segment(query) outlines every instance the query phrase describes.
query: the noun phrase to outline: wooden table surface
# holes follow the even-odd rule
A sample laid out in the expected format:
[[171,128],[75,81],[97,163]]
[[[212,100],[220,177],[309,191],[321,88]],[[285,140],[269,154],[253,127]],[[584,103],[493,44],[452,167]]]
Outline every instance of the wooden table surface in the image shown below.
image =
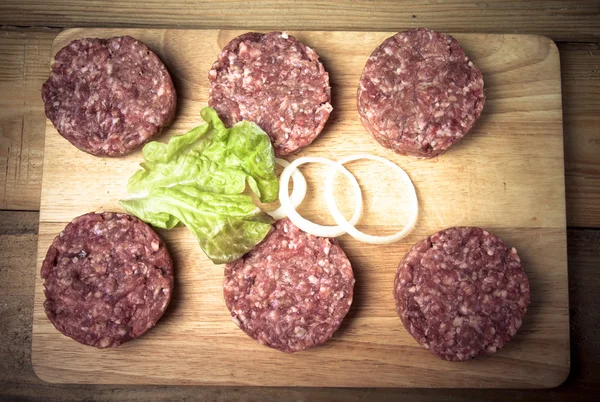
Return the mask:
[[[460,401],[475,400],[569,401],[588,400],[600,392],[600,316],[596,293],[600,283],[600,1],[492,1],[480,2],[458,1],[305,1],[208,1],[180,0],[176,2],[141,0],[127,2],[70,0],[3,0],[0,6],[0,158],[0,399],[35,400],[290,400],[405,400],[409,401],[452,400]],[[31,364],[31,331],[34,280],[39,270],[35,262],[36,255],[45,119],[39,89],[48,74],[52,40],[62,28],[73,26],[223,28],[268,30],[283,29],[396,31],[413,27],[427,27],[450,32],[521,33],[545,35],[557,42],[561,54],[568,236],[571,331],[571,374],[562,386],[548,390],[486,390],[269,388],[57,385],[43,383],[34,374]]]

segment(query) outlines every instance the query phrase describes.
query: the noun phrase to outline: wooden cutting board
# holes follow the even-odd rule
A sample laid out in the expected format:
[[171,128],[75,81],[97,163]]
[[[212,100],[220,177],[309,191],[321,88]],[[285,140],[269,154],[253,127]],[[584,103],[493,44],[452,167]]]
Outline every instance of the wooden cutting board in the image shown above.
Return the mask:
[[[559,385],[569,373],[569,330],[560,66],[558,50],[553,42],[541,36],[462,34],[455,36],[484,74],[487,99],[483,114],[466,138],[441,157],[423,161],[400,156],[379,146],[362,128],[356,110],[356,92],[359,76],[370,52],[392,33],[360,32],[289,32],[318,52],[331,78],[334,111],[321,136],[311,146],[288,160],[309,154],[337,158],[362,151],[386,157],[406,170],[417,188],[421,209],[415,230],[401,242],[385,246],[365,245],[345,235],[339,239],[352,262],[356,278],[355,297],[351,310],[338,331],[326,345],[289,356],[263,346],[246,336],[231,320],[222,295],[223,268],[209,262],[186,227],[161,232],[176,262],[176,288],[170,307],[156,327],[147,334],[116,349],[101,350],[81,345],[57,332],[43,311],[43,285],[38,269],[52,240],[72,218],[90,211],[121,211],[117,201],[126,196],[125,184],[142,159],[140,150],[124,158],[96,158],[80,151],[63,139],[48,120],[46,130],[33,336],[33,366],[38,376],[45,381],[61,383],[181,384],[373,387],[551,387]],[[443,362],[418,345],[402,326],[394,307],[393,282],[397,264],[412,244],[433,232],[455,225],[477,225],[494,232],[518,250],[531,284],[531,304],[518,335],[496,355],[461,363]],[[174,77],[179,96],[178,113],[174,123],[158,140],[167,141],[172,134],[183,133],[200,123],[199,110],[207,104],[208,86],[207,72],[226,42],[242,32],[207,30],[73,29],[62,32],[54,42],[53,54],[75,38],[131,35],[145,41],[163,60]],[[374,162],[357,162],[347,165],[356,175],[363,190],[367,207],[358,227],[375,235],[398,231],[406,216],[403,184],[387,168]],[[322,194],[324,168],[316,165],[302,168],[309,183],[309,194],[300,211],[307,217],[321,223],[334,223],[327,213]],[[340,178],[336,192],[349,212],[353,196]]]

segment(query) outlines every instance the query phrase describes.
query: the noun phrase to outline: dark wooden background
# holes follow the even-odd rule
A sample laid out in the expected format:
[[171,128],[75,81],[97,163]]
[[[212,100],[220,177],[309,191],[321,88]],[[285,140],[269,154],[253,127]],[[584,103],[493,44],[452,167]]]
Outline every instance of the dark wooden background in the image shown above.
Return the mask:
[[[600,288],[600,1],[341,1],[260,1],[138,0],[134,1],[38,0],[1,0],[0,5],[0,400],[158,400],[251,400],[428,401],[433,400],[456,401],[579,401],[600,399],[600,305],[597,301]],[[65,27],[136,27],[337,30],[396,31],[412,27],[426,27],[449,32],[514,33],[545,35],[557,42],[561,54],[568,236],[572,372],[562,387],[546,390],[349,389],[58,385],[44,383],[35,376],[31,364],[31,329],[34,279],[39,270],[36,266],[37,229],[43,154],[44,113],[39,88],[48,75],[52,39]]]

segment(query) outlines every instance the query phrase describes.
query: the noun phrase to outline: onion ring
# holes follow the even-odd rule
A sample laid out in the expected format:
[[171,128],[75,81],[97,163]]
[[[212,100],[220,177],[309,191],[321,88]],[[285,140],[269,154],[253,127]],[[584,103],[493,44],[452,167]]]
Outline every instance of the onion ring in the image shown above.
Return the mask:
[[392,162],[384,158],[375,155],[365,154],[358,154],[340,159],[337,163],[340,167],[345,163],[361,159],[367,159],[379,161],[395,169],[400,175],[404,183],[408,184],[413,212],[407,225],[400,231],[392,235],[386,236],[375,236],[364,233],[353,227],[357,222],[348,222],[338,209],[333,193],[333,181],[337,170],[331,169],[326,178],[326,191],[325,195],[328,208],[330,213],[338,225],[342,229],[356,239],[363,242],[371,244],[388,244],[398,241],[406,236],[415,226],[418,216],[418,202],[415,188],[409,177],[404,170]]
[[292,207],[289,195],[289,181],[292,171],[302,164],[309,163],[319,163],[331,166],[333,171],[341,171],[349,180],[356,193],[356,203],[354,213],[350,221],[343,220],[348,225],[356,224],[360,218],[362,211],[362,194],[356,178],[342,165],[324,157],[300,157],[292,162],[289,166],[285,167],[280,177],[280,181],[279,198],[282,206],[287,214],[288,218],[298,227],[302,230],[310,234],[323,237],[337,237],[348,232],[340,226],[327,226],[316,224],[304,218]]

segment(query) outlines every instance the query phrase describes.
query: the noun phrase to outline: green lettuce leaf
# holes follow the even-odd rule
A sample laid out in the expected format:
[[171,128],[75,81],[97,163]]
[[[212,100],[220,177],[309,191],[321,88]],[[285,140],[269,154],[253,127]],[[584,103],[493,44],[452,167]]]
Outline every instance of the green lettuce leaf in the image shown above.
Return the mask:
[[274,153],[269,137],[254,123],[246,121],[239,122],[229,129],[225,127],[212,107],[201,110],[202,117],[208,123],[193,129],[184,135],[172,137],[168,144],[150,142],[142,149],[145,162],[141,164],[142,170],[137,172],[130,178],[127,188],[128,192],[134,194],[146,194],[156,188],[178,184],[197,187],[202,190],[224,194],[238,194],[244,191],[246,182],[262,202],[274,202],[278,197],[278,183],[275,173]]
[[133,198],[119,201],[125,210],[155,227],[170,229],[182,223],[195,234],[203,251],[214,263],[224,263],[234,261],[250,250],[269,233],[273,219],[254,204],[250,196],[241,194],[247,185],[262,202],[272,202],[278,198],[278,182],[275,173],[274,153],[269,137],[254,123],[243,121],[227,129],[212,108],[203,108],[201,114],[206,123],[182,135],[172,137],[167,144],[150,142],[143,149],[144,162],[140,164],[141,168],[129,180],[127,189]]

